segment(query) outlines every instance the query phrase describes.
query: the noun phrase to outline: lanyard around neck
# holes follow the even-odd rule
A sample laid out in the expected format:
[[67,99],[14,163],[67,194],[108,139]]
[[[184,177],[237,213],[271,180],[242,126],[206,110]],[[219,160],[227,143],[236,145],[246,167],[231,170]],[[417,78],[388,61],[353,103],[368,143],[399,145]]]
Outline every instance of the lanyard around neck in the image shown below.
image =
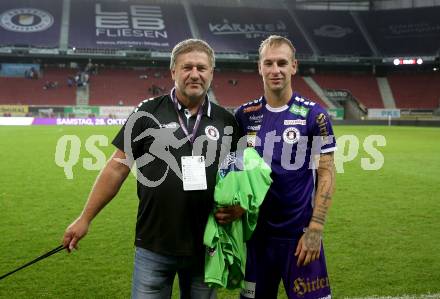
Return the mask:
[[191,146],[194,142],[195,136],[197,131],[200,124],[201,118],[203,113],[203,109],[206,102],[206,97],[203,102],[201,106],[199,106],[197,114],[197,118],[190,136],[188,129],[185,124],[179,112],[178,101],[175,94],[175,88],[174,88],[170,91],[172,102],[173,100],[174,107],[178,117],[179,123],[181,127],[191,144]]

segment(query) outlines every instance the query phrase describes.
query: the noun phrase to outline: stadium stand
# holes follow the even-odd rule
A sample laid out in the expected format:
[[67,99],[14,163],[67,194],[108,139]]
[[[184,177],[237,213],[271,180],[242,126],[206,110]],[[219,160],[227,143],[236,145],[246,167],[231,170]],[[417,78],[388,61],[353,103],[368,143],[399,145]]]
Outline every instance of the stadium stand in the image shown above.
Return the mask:
[[168,69],[162,68],[155,69],[150,68],[143,70],[117,69],[106,69],[100,70],[98,75],[92,76],[90,80],[90,96],[89,105],[136,105],[142,100],[159,94],[166,93],[170,90],[173,85]]
[[367,43],[349,11],[311,11],[297,10],[296,15],[304,27],[308,35],[312,38],[318,49],[320,55],[340,55],[363,56],[371,56],[372,54],[370,49]]
[[440,74],[393,74],[388,76],[388,80],[398,108],[415,109],[435,109],[440,107]]
[[[135,105],[145,98],[168,92],[173,85],[167,65],[172,47],[181,40],[192,36],[206,39],[217,52],[217,68],[212,85],[212,90],[218,102],[223,106],[234,107],[263,94],[263,86],[255,67],[259,42],[271,33],[289,37],[295,45],[302,70],[315,69],[311,76],[318,86],[315,92],[299,74],[293,80],[294,90],[316,102],[326,106],[316,93],[320,93],[319,88],[347,90],[361,103],[369,108],[394,108],[394,101],[397,108],[435,110],[439,108],[439,92],[440,6],[416,7],[415,2],[392,6],[389,1],[366,1],[358,6],[352,1],[322,1],[214,0],[188,0],[183,2],[176,0],[101,0],[54,1],[50,0],[9,0],[0,2],[0,13],[8,11],[18,15],[0,27],[0,63],[32,64],[36,61],[43,68],[42,77],[36,80],[0,76],[0,104],[47,105]],[[67,77],[76,75],[77,69],[44,68],[44,65],[80,65],[91,59],[100,65],[98,75],[91,74],[88,88],[82,89],[67,86]],[[372,69],[381,69],[375,73],[385,77],[393,95],[383,97],[392,101],[383,103],[375,75],[359,75],[367,71],[372,73]],[[409,74],[395,74],[398,67],[393,65],[394,58],[416,61],[423,55],[424,65],[413,65],[406,69]],[[40,17],[31,9],[20,10],[25,5],[44,12]],[[141,65],[160,66],[155,68],[137,68]],[[309,75],[306,70],[300,75]]]
[[260,76],[256,70],[246,72],[230,70],[217,71],[216,69],[212,85],[212,89],[219,104],[226,107],[236,107],[246,102],[259,98],[263,93],[263,85],[261,82]]
[[[296,46],[298,53],[305,55],[311,55],[312,51],[293,19],[285,9],[267,9],[251,7],[225,7],[203,6],[192,6],[196,23],[199,29],[201,38],[210,43],[217,52],[256,53],[261,40],[269,34],[277,34],[286,36],[295,41]],[[261,16],[264,16],[264,22],[262,21]]]
[[435,55],[439,50],[440,30],[439,7],[435,8],[421,8],[360,12],[359,15],[374,43],[379,50],[380,54],[389,56],[396,55]]
[[[67,77],[76,75],[74,70],[54,68],[49,68],[42,71],[39,79],[14,78],[4,77],[0,77],[0,104],[16,104],[39,105],[75,105],[75,87],[68,87],[67,82]],[[49,82],[57,82],[57,86],[52,88],[44,89],[44,86]]]
[[312,77],[323,89],[335,89],[346,90],[350,91],[353,96],[360,102],[364,105],[369,108],[384,108],[384,107],[379,90],[376,78],[372,75],[361,75],[339,74],[317,74]]
[[[216,71],[212,85],[213,91],[219,104],[226,107],[237,107],[244,103],[258,98],[263,95],[263,84],[260,76],[256,70],[250,71],[244,71],[224,70],[222,71]],[[294,91],[298,92],[304,97],[308,98],[326,107],[326,106],[317,95],[305,82],[301,76],[297,75],[293,79],[293,85]]]

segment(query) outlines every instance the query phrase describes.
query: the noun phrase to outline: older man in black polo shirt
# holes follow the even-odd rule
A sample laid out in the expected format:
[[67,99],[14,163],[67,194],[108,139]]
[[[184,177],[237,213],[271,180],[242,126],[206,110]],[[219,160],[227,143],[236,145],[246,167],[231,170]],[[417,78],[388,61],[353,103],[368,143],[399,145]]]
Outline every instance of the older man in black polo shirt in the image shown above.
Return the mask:
[[[135,242],[136,248],[132,294],[132,298],[170,298],[175,274],[179,275],[181,298],[215,298],[215,292],[204,284],[203,279],[204,257],[203,234],[208,215],[213,206],[213,193],[219,161],[236,145],[239,135],[238,128],[233,116],[224,109],[210,102],[207,96],[207,92],[212,80],[215,61],[213,50],[205,41],[190,39],[177,44],[172,51],[170,67],[175,86],[169,94],[146,100],[140,103],[113,141],[117,149],[97,179],[84,209],[79,217],[65,231],[63,243],[69,252],[75,247],[80,239],[85,236],[92,220],[99,212],[117,193],[130,171],[131,165],[136,161],[137,183],[137,192],[140,199],[137,218]],[[238,208],[231,208],[223,211],[217,216],[221,223],[229,222],[241,216],[242,210]]]

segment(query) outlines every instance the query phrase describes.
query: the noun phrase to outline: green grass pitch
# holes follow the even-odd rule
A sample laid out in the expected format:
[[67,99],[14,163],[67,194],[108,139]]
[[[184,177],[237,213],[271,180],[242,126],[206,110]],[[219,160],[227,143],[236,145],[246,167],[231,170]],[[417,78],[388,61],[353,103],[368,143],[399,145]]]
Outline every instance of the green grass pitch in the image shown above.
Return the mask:
[[[440,128],[336,126],[336,136],[355,135],[359,141],[359,153],[353,160],[344,164],[344,173],[338,173],[336,193],[325,230],[324,241],[329,272],[334,298],[359,297],[376,295],[391,296],[440,293]],[[119,127],[0,127],[0,276],[60,244],[64,229],[80,213],[98,171],[84,170],[82,158],[94,158],[85,149],[86,140],[92,135],[106,135],[110,143]],[[94,221],[88,235],[80,244],[80,250],[70,255],[62,252],[0,281],[0,298],[129,298],[132,271],[134,230],[137,205],[134,179],[131,175],[119,194]],[[77,135],[81,143],[80,157],[73,169],[73,180],[66,179],[64,170],[55,163],[56,142],[64,135]],[[378,170],[362,170],[361,158],[372,158],[363,148],[363,142],[368,135],[384,135],[387,146],[377,147],[384,157],[384,165]],[[237,298],[238,292],[219,290],[218,298]],[[109,145],[101,147],[108,158],[114,147]],[[280,290],[280,299],[285,297]]]

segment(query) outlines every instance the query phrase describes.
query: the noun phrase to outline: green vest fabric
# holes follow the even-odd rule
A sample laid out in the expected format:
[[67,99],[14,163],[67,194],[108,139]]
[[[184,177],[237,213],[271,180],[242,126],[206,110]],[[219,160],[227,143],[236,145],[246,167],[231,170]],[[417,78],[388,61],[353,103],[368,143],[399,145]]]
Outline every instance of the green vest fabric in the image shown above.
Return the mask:
[[[243,287],[246,257],[246,247],[245,242],[249,240],[257,224],[259,208],[264,199],[272,180],[270,176],[271,172],[270,168],[253,148],[246,148],[243,153],[243,159],[229,156],[226,169],[222,166],[218,173],[214,194],[214,198],[216,206],[209,216],[204,235],[204,243],[207,248],[205,256],[205,282],[212,287],[224,287],[231,289]],[[219,225],[213,216],[218,207],[240,205],[246,212],[240,219],[226,225]],[[239,163],[241,169],[236,169]]]

